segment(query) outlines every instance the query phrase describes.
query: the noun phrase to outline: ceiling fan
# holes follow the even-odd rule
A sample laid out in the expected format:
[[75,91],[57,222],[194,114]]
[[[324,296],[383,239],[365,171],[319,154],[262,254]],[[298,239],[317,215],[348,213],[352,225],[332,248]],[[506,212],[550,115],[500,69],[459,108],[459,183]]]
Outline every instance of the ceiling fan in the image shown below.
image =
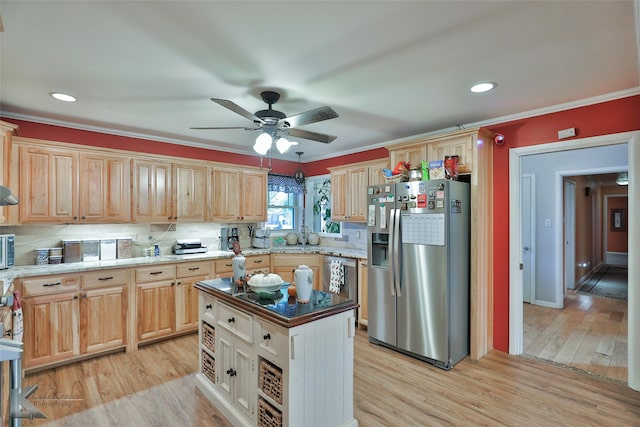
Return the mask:
[[[268,135],[274,140],[278,140],[278,133],[300,138],[326,143],[332,142],[337,137],[332,135],[318,133],[297,128],[301,126],[339,117],[338,115],[331,107],[325,106],[290,116],[286,116],[283,112],[275,110],[271,107],[280,99],[280,93],[273,91],[262,91],[261,96],[262,100],[268,104],[268,109],[258,111],[254,114],[246,110],[230,100],[211,98],[212,101],[252,121],[253,127],[193,127],[190,129],[242,129],[251,131],[262,130],[260,137],[264,134]],[[271,141],[269,141],[269,149],[271,145]]]

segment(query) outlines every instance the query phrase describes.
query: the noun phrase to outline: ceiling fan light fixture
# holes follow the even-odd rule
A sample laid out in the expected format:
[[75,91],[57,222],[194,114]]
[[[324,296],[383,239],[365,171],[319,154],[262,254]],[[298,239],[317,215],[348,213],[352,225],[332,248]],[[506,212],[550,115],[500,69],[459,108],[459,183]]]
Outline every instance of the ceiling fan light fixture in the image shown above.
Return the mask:
[[55,99],[60,101],[67,102],[76,102],[77,98],[71,95],[65,93],[57,92],[50,92],[49,95]]
[[267,133],[261,133],[256,139],[256,141],[253,147],[254,151],[261,155],[265,156],[271,147],[272,143],[272,136]]
[[276,142],[276,146],[278,150],[281,154],[285,153],[291,146],[298,145],[298,142],[292,141],[290,141],[282,137],[279,137]]

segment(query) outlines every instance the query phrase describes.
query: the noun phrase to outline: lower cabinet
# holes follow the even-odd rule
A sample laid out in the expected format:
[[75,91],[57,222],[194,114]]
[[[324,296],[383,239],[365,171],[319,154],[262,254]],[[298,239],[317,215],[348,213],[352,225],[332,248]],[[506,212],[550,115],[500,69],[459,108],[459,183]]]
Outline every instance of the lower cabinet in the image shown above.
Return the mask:
[[311,268],[314,274],[313,289],[320,290],[322,289],[322,269],[323,255],[305,254],[306,255],[291,254],[272,254],[271,265],[272,274],[273,273],[280,275],[285,282],[293,283],[295,270],[300,265],[306,265]]
[[201,261],[199,262],[189,262],[176,265],[177,277],[175,292],[176,313],[175,316],[176,321],[175,328],[175,332],[194,331],[198,329],[198,290],[193,286],[196,282],[211,279],[211,261]]
[[137,284],[137,336],[138,342],[142,342],[166,336],[172,334],[175,329],[175,295],[174,280]]
[[368,327],[368,263],[366,259],[360,259],[358,262],[358,301],[360,305],[358,312],[358,325],[360,328],[364,328]]
[[231,306],[206,292],[200,292],[199,300],[200,312],[199,337],[200,368],[196,385],[203,393],[233,425],[262,426],[358,426],[353,416],[353,342],[355,331],[354,311],[340,313],[288,329],[244,310],[239,306]]
[[127,342],[126,335],[128,296],[127,287],[123,286],[110,287],[83,291],[81,301],[81,347],[82,353],[94,353],[125,346]]

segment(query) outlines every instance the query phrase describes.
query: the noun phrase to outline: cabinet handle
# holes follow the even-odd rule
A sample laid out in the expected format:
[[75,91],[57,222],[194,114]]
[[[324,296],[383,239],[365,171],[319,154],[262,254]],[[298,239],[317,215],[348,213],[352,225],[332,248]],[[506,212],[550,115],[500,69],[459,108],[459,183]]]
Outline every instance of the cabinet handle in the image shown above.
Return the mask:
[[163,271],[158,271],[156,272],[151,272],[148,274],[154,275],[158,275],[163,273]]
[[109,276],[107,277],[102,277],[97,280],[101,281],[112,280],[113,278],[113,276]]
[[86,299],[88,295],[85,293],[86,294],[82,294],[82,298],[85,299]]
[[233,317],[232,317],[228,319],[228,323],[233,323],[235,322],[235,318]]
[[196,271],[200,269],[199,267],[193,267],[188,269],[190,271]]
[[236,376],[236,371],[230,368],[231,369],[229,369],[225,372],[232,377]]
[[270,333],[268,333],[264,335],[263,338],[265,340],[270,340],[271,338]]
[[181,281],[179,281],[178,280],[177,285],[181,285]]
[[61,282],[58,282],[54,283],[45,284],[41,285],[44,287],[50,287],[57,286],[61,285]]
[[258,260],[254,260],[253,263],[258,264],[262,263],[264,261],[260,259]]
[[81,217],[82,221],[83,220],[87,218],[84,216]]
[[208,304],[204,307],[207,309],[212,309],[212,304]]
[[76,216],[74,216],[73,219],[76,220],[79,218]]
[[75,300],[79,299],[78,295],[76,295],[72,298]]

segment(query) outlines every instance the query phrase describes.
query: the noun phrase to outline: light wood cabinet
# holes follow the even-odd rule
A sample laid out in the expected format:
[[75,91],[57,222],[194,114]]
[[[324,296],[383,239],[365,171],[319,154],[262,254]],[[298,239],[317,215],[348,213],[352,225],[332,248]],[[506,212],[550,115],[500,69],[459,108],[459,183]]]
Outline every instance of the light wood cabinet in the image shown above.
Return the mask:
[[253,222],[266,221],[267,175],[267,171],[250,171],[244,170],[240,171],[234,168],[228,168],[220,166],[214,166],[211,171],[210,178],[210,196],[211,204],[210,219],[215,221],[228,222]]
[[19,222],[24,223],[36,222],[45,223],[70,223],[78,220],[78,172],[78,153],[73,151],[25,145],[15,146],[19,153],[20,177],[20,186]]
[[80,311],[81,315],[80,329],[81,341],[81,354],[96,353],[126,346],[128,342],[127,332],[128,328],[130,269],[122,269],[90,271],[83,274]]
[[173,215],[171,201],[171,163],[155,160],[133,159],[133,180],[132,184],[133,200],[133,220],[137,222],[169,222],[173,220]]
[[[14,196],[19,198],[17,182],[12,183],[10,178],[11,160],[11,142],[12,136],[16,131],[18,126],[1,121],[0,122],[0,184],[11,188],[12,192],[15,192]],[[7,206],[0,206],[0,225],[4,225],[11,224],[17,220],[17,216],[18,206],[11,207]],[[11,215],[9,214],[15,211],[15,215]]]
[[98,222],[121,223],[129,222],[131,218],[130,187],[130,159],[127,157],[101,154],[97,153],[80,153],[80,221],[85,222]]
[[271,254],[271,269],[273,273],[280,275],[285,282],[293,283],[295,278],[295,270],[300,265],[306,265],[311,268],[314,274],[313,285],[313,289],[322,290],[322,269],[323,255],[306,254],[293,254],[288,253],[284,254]]
[[[250,256],[245,256],[245,269],[247,274],[266,273],[270,272],[271,264],[271,260],[270,255],[252,255]],[[224,278],[233,276],[233,269],[232,258],[216,259],[214,263],[215,278]]]
[[174,265],[160,265],[149,267],[143,267],[136,269],[135,274],[136,279],[137,329],[137,337],[138,343],[171,335],[175,330],[176,321],[175,284],[176,269]]
[[181,332],[193,330],[197,330],[198,326],[198,292],[194,285],[197,281],[207,280],[211,278],[211,261],[194,262],[182,263],[177,265],[177,280],[175,290],[176,313],[175,317],[176,319],[175,332]]
[[172,193],[173,197],[173,220],[179,222],[204,222],[207,215],[207,176],[208,170],[206,166],[190,165],[182,163],[173,165],[173,189]]
[[333,221],[365,222],[367,213],[367,204],[366,200],[367,188],[370,185],[379,184],[384,181],[384,175],[381,170],[388,167],[388,163],[386,159],[357,163],[333,168],[329,168],[331,175],[331,217]]
[[360,305],[358,312],[358,324],[360,328],[367,327],[368,325],[368,265],[367,260],[360,259],[358,262],[358,301]]
[[390,169],[393,169],[400,161],[409,162],[412,168],[421,168],[421,162],[428,159],[427,146],[423,143],[398,147],[393,149],[389,148],[390,160]]
[[463,174],[471,173],[472,169],[472,149],[477,140],[477,134],[460,135],[433,141],[428,144],[428,159],[433,160],[445,159],[446,156],[451,156],[455,155],[459,156],[458,165],[458,173]]
[[80,355],[80,336],[79,331],[80,313],[79,292],[81,279],[79,275],[66,275],[62,276],[43,276],[25,279],[17,279],[13,286],[23,291],[24,349],[24,356],[23,363],[25,369],[66,361]]

